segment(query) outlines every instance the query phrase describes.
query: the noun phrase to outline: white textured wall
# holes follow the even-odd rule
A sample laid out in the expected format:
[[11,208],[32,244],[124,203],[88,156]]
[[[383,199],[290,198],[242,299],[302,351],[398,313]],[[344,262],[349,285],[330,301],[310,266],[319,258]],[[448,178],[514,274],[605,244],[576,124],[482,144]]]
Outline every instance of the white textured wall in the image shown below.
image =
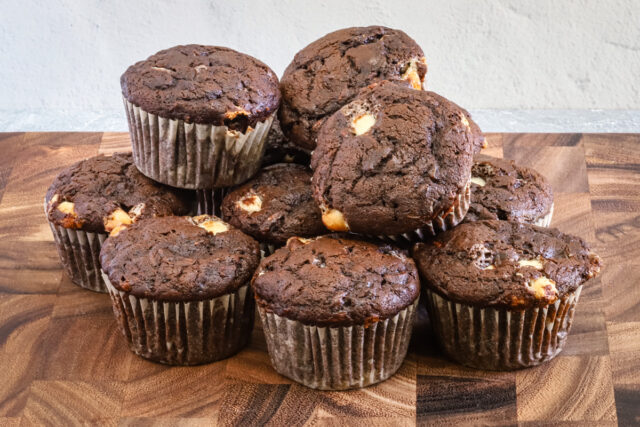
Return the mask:
[[128,65],[165,47],[190,42],[228,46],[258,57],[280,74],[297,50],[326,33],[347,26],[380,24],[403,29],[423,47],[429,62],[428,87],[471,109],[640,109],[640,1],[636,0],[496,0],[380,1],[317,0],[243,1],[77,0],[71,1],[0,1],[0,110],[100,111],[113,112],[122,108],[119,92],[119,77]]

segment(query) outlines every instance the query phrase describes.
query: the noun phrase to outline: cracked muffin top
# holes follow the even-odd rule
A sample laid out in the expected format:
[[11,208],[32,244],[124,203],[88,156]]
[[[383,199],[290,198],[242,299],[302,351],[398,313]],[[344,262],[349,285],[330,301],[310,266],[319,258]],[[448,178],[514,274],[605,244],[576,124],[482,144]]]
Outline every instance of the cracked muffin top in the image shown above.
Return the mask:
[[419,297],[419,284],[418,275],[414,262],[404,252],[389,245],[381,245],[350,239],[337,235],[326,235],[315,239],[291,238],[287,244],[262,261],[252,281],[257,303],[266,309],[278,315],[307,324],[321,326],[343,326],[369,324],[392,317],[414,302]]
[[402,31],[380,26],[346,28],[328,34],[310,44],[297,53],[283,74],[281,81],[281,88],[283,100],[279,115],[283,130],[292,142],[309,150],[314,150],[317,133],[324,120],[353,98],[360,89],[374,82],[390,79],[406,79],[414,88],[421,89],[427,69],[426,61],[422,50],[415,41]]
[[311,187],[311,173],[306,167],[295,164],[276,164],[263,169],[256,177],[229,193],[222,202],[222,215],[225,220],[261,242],[277,244],[284,244],[288,238],[296,236],[305,237],[316,236],[327,232],[322,222],[320,211],[312,196]]
[[478,156],[475,160],[472,168],[471,189],[471,204],[464,221],[468,222],[489,219],[496,219],[520,222],[534,223],[550,213],[553,203],[553,195],[551,187],[544,177],[534,170],[517,165],[514,161],[486,156]]
[[161,217],[145,219],[127,227],[106,239],[101,249],[100,258],[102,268],[115,288],[140,298],[165,301],[190,301],[210,299],[233,292],[249,282],[260,260],[259,245],[255,240],[216,217],[202,215],[195,217]]
[[245,132],[248,127],[255,127],[256,123],[263,121],[277,110],[280,100],[279,83],[276,75],[267,65],[248,55],[223,47],[197,45],[193,44],[176,46],[159,52],[129,67],[120,79],[123,96],[130,102],[148,112],[166,118],[183,120],[189,123],[211,124],[219,126],[224,125],[234,130]]
[[76,163],[59,173],[48,190],[46,196],[46,210],[49,221],[66,228],[80,229],[89,232],[108,233],[122,225],[127,225],[140,219],[156,216],[185,215],[189,213],[191,203],[187,192],[157,183],[144,175],[134,166],[132,153],[116,153],[110,156],[99,155]]
[[582,238],[563,233],[556,229],[539,227],[530,224],[493,220],[462,224],[439,235],[430,243],[419,243],[414,246],[413,257],[419,269],[423,285],[452,301],[473,306],[518,309],[546,306],[565,296],[599,273],[602,262]]
[[356,233],[390,235],[406,233],[425,226],[436,217],[447,212],[469,182],[475,147],[474,124],[468,112],[445,98],[432,92],[414,90],[404,85],[386,81],[364,88],[359,95],[329,118],[323,126],[318,136],[318,145],[312,156],[313,180],[312,185],[315,197],[321,208],[325,225],[333,231],[351,231]]

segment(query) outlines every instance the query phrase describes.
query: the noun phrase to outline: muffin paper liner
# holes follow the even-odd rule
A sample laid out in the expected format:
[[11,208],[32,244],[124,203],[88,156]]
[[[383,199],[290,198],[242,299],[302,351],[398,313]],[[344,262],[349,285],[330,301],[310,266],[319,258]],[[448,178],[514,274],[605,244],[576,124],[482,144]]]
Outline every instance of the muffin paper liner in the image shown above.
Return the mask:
[[262,259],[263,258],[270,256],[276,250],[282,246],[280,244],[280,246],[268,243],[261,242],[259,243],[261,255]]
[[136,297],[128,293],[116,289],[103,271],[103,277],[110,294],[116,319],[131,351],[142,357],[153,361],[171,365],[194,365],[212,362],[226,358],[240,351],[248,342],[253,327],[255,302],[248,283],[235,292],[207,300],[187,302],[158,301]]
[[425,289],[427,307],[433,328],[444,351],[454,360],[469,367],[492,370],[510,370],[531,367],[552,359],[562,350],[571,327],[576,306],[582,289],[582,284],[576,291],[568,294],[547,307],[516,311],[512,310],[489,308],[481,308],[453,302],[428,289]]
[[401,244],[412,243],[423,241],[430,237],[434,236],[443,231],[453,228],[461,222],[468,211],[470,204],[470,180],[462,192],[456,198],[451,208],[444,213],[436,217],[428,224],[424,227],[414,230],[410,232],[396,235],[367,235],[370,237],[385,241]]
[[155,181],[180,188],[193,189],[203,189],[228,187],[239,184],[249,179],[259,170],[265,147],[265,141],[273,120],[274,114],[245,133],[227,129],[229,127],[188,123],[183,120],[175,120],[161,117],[147,112],[123,98],[127,115],[135,164],[141,172]]
[[549,227],[551,223],[552,218],[554,209],[554,204],[552,203],[549,213],[543,217],[534,222],[534,225],[544,227]]
[[109,234],[104,233],[97,233],[65,228],[48,221],[54,237],[59,255],[66,272],[69,276],[73,283],[83,288],[97,292],[107,293],[107,290],[102,278],[99,257],[102,244]]
[[224,198],[229,191],[229,188],[220,188],[216,189],[203,189],[195,190],[196,194],[196,215],[201,215],[205,214],[209,215],[213,215],[221,218],[221,205]]
[[411,335],[418,299],[414,303],[401,311],[393,317],[366,326],[360,325],[337,327],[325,327],[311,326],[275,314],[258,305],[258,309],[262,322],[270,357],[274,368],[281,374],[311,388],[325,390],[339,390],[363,387],[385,380],[395,373],[401,365],[406,355]]

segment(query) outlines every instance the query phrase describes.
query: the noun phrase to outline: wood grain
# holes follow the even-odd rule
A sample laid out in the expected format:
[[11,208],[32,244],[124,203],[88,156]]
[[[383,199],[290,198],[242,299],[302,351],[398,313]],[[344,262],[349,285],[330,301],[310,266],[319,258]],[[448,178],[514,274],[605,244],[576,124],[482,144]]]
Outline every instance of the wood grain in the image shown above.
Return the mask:
[[588,356],[578,357],[562,356],[534,369],[519,371],[516,375],[516,385],[518,396],[518,421],[544,421],[548,420],[567,421],[616,421],[616,413],[610,363],[609,357]]
[[536,168],[552,182],[555,195],[554,226],[587,239],[604,259],[604,274],[584,289],[566,348],[554,361],[536,368],[514,372],[488,372],[461,367],[442,356],[425,320],[414,332],[408,358],[396,376],[383,383],[365,389],[342,392],[321,392],[307,389],[278,374],[271,367],[261,326],[257,322],[249,347],[227,360],[196,367],[168,367],[146,361],[130,353],[113,319],[109,297],[76,288],[63,273],[42,209],[43,196],[55,175],[71,163],[96,154],[131,150],[127,133],[0,133],[0,309],[0,425],[57,424],[193,426],[228,425],[260,425],[359,426],[469,424],[532,425],[640,425],[640,196],[640,135],[552,134],[487,134],[487,155],[511,158]]

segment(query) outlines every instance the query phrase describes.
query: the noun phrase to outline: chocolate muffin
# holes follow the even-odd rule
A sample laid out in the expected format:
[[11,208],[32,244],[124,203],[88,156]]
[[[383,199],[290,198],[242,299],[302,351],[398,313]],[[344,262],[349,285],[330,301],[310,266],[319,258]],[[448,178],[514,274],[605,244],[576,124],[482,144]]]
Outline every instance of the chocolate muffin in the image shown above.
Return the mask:
[[198,189],[226,187],[244,182],[256,173],[260,166],[264,149],[264,142],[280,101],[279,83],[275,73],[263,63],[252,57],[224,47],[193,45],[185,45],[163,50],[129,67],[120,79],[136,164],[143,173],[159,182],[182,188]]
[[462,220],[468,208],[469,200],[469,185],[474,148],[473,122],[466,111],[450,101],[432,92],[415,90],[393,82],[385,81],[368,87],[326,121],[318,136],[318,145],[312,157],[314,195],[322,210],[324,223],[330,230],[351,232],[407,241],[421,240],[442,230],[453,227]]
[[553,193],[551,187],[544,177],[534,170],[517,165],[514,161],[484,156],[478,156],[475,160],[472,168],[471,189],[471,203],[464,221],[468,222],[489,219],[496,219],[529,223],[545,227],[549,227],[553,211]]
[[156,183],[139,172],[133,163],[132,153],[117,153],[112,156],[101,155],[78,162],[59,173],[48,190],[45,199],[45,210],[63,266],[74,283],[84,288],[100,292],[107,292],[100,273],[99,254],[102,243],[111,231],[122,225],[126,225],[141,219],[157,216],[182,215],[189,213],[191,204],[189,193]]
[[314,239],[292,238],[272,255],[263,259],[252,283],[272,363],[278,372],[311,388],[336,390],[367,386],[389,378],[400,367],[407,351],[419,295],[418,275],[413,261],[404,252],[387,245],[382,246],[328,234]]
[[308,150],[313,150],[316,144],[316,136],[323,122],[336,111],[354,98],[360,89],[374,82],[390,79],[404,79],[417,89],[421,89],[427,69],[426,61],[422,50],[414,40],[401,31],[380,26],[346,28],[328,34],[310,44],[296,54],[293,60],[286,69],[281,80],[281,88],[283,101],[279,116],[283,130],[292,142]]
[[142,220],[124,228],[106,240],[100,254],[104,278],[110,293],[116,318],[131,350],[138,355],[157,362],[175,365],[192,365],[216,361],[233,355],[246,345],[253,327],[254,303],[248,283],[259,262],[259,247],[255,240],[217,218],[204,215],[195,217],[159,217]]
[[264,255],[269,255],[278,247],[282,246],[291,237],[314,237],[327,232],[321,220],[321,213],[312,196],[311,185],[311,173],[306,167],[295,164],[277,164],[265,168],[252,180],[230,192],[224,199],[222,205],[223,218],[231,224],[259,241]]
[[562,350],[571,326],[576,305],[584,284],[599,273],[601,265],[600,258],[591,251],[585,241],[557,230],[521,223],[493,220],[487,220],[463,224],[438,236],[429,244],[418,243],[414,249],[414,257],[420,273],[432,324],[442,347],[451,358],[465,365],[481,369],[504,370],[534,366],[553,358]]

